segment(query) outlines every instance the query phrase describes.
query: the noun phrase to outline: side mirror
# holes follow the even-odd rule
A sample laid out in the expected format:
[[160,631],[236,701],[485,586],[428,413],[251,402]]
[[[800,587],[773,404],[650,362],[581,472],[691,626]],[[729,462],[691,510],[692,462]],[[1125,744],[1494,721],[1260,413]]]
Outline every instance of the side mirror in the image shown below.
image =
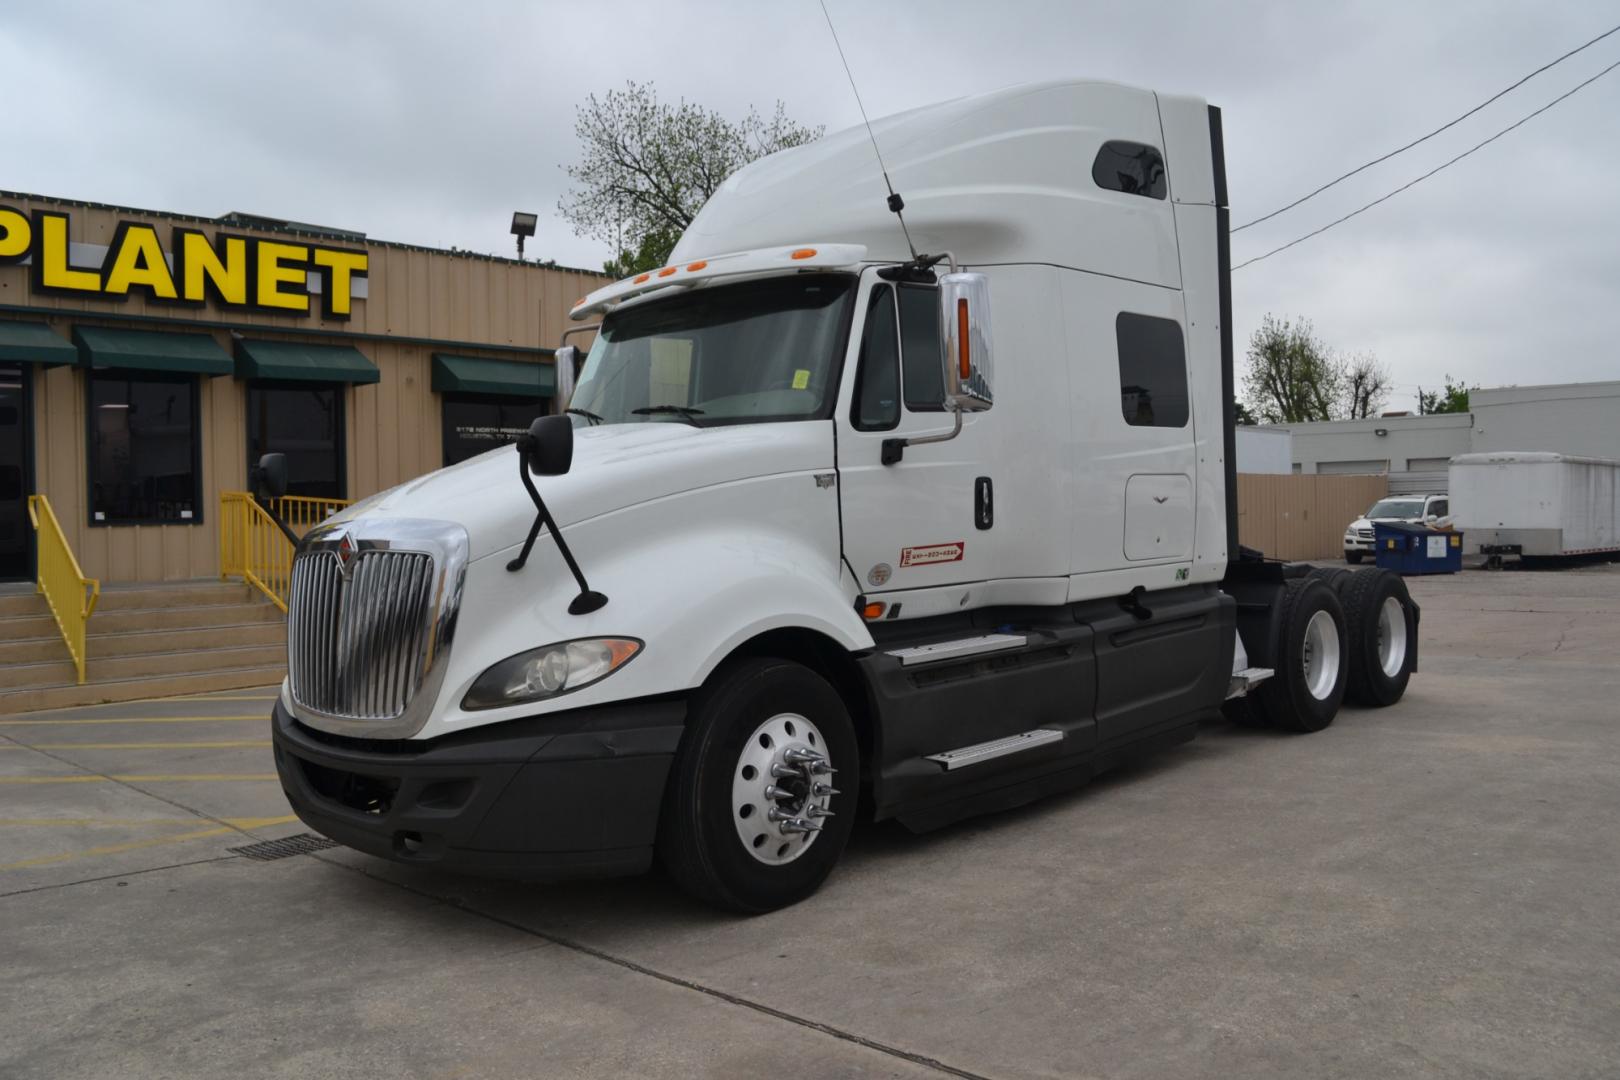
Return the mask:
[[262,499],[277,499],[286,495],[288,481],[285,455],[279,452],[263,454],[249,479],[255,493]]
[[573,448],[573,426],[567,417],[562,415],[548,415],[535,418],[528,431],[516,440],[516,447],[529,471],[537,475],[550,476],[566,474],[570,470]]
[[945,274],[940,280],[941,315],[944,329],[944,354],[942,358],[946,406],[958,412],[984,411],[993,405],[989,280],[985,274],[971,272]]
[[553,357],[556,379],[556,395],[559,411],[569,406],[575,386],[579,348],[571,345],[564,345],[555,350]]

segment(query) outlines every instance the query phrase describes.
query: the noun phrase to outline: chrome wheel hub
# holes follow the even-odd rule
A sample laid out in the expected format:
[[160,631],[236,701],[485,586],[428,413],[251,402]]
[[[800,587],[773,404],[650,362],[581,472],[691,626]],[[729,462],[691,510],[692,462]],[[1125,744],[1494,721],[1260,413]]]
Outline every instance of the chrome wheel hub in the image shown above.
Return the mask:
[[799,857],[816,840],[824,819],[833,816],[828,807],[837,790],[831,786],[834,770],[827,756],[826,744],[819,730],[803,716],[785,712],[769,718],[756,729],[743,746],[733,772],[731,815],[743,846],[755,860],[770,865],[783,865]]
[[1302,654],[1302,663],[1305,683],[1309,693],[1317,700],[1326,700],[1331,696],[1337,680],[1340,664],[1340,640],[1338,631],[1330,614],[1325,611],[1317,611],[1307,623]]
[[1380,606],[1377,623],[1377,638],[1378,662],[1385,675],[1391,678],[1397,677],[1403,667],[1407,644],[1407,631],[1403,606],[1395,596],[1386,598]]

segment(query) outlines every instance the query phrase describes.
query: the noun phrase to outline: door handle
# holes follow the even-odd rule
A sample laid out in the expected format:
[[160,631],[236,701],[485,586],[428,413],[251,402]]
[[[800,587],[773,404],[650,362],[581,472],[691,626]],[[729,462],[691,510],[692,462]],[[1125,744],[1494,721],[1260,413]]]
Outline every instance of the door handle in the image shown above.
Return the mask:
[[993,524],[993,490],[992,479],[986,475],[976,478],[975,487],[974,520],[977,530],[989,530]]

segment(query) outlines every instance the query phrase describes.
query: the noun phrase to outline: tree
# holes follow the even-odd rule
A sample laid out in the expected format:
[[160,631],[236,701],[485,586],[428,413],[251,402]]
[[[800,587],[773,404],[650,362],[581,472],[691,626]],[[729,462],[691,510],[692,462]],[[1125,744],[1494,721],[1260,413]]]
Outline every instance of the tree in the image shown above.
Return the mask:
[[1376,416],[1388,401],[1391,384],[1389,371],[1370,352],[1347,358],[1339,363],[1339,396],[1336,419],[1364,419]]
[[1259,422],[1242,401],[1236,401],[1234,405],[1234,416],[1235,424],[1242,426],[1252,426]]
[[607,267],[609,273],[621,276],[663,266],[676,241],[703,205],[734,171],[759,157],[821,138],[824,127],[807,127],[787,118],[781,101],[767,119],[751,108],[747,116],[736,122],[685,100],[673,105],[659,101],[652,85],[631,82],[598,98],[594,93],[577,109],[575,130],[582,147],[581,161],[566,168],[573,185],[557,206],[576,233],[608,241],[619,254]]
[[1244,378],[1245,397],[1254,414],[1266,423],[1296,423],[1332,419],[1335,404],[1340,392],[1338,369],[1326,346],[1317,338],[1308,320],[1278,320],[1268,313],[1251,337],[1248,353],[1248,370]]
[[1419,414],[1466,413],[1470,410],[1469,398],[1471,389],[1478,389],[1459,382],[1454,383],[1451,376],[1446,374],[1443,391],[1419,391]]

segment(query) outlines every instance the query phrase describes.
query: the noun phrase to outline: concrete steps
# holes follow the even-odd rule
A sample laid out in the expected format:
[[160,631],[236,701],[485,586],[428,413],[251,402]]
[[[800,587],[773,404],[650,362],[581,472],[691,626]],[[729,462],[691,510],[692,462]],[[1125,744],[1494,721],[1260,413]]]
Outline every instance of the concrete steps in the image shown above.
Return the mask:
[[123,701],[276,684],[285,676],[285,616],[256,590],[237,584],[208,581],[106,587],[88,626],[87,683],[81,687],[57,628],[41,596],[11,592],[0,595],[0,714],[96,703]]

